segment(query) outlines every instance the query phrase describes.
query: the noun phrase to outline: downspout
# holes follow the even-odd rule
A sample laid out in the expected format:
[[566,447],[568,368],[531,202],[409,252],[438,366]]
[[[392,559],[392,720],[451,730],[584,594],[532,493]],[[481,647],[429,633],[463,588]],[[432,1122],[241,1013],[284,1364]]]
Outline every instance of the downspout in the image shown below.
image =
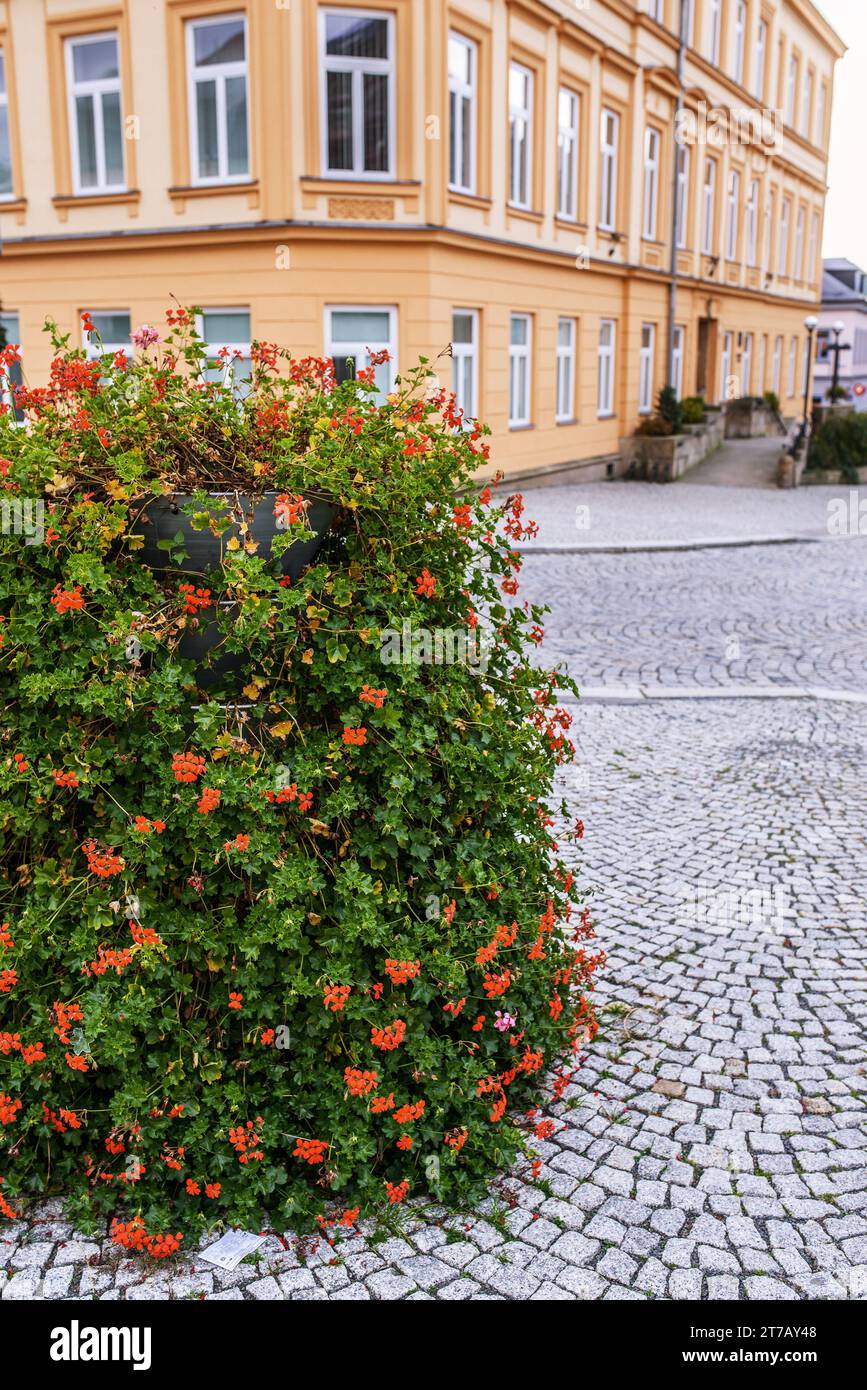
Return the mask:
[[681,132],[682,115],[684,104],[683,98],[687,20],[687,0],[680,0],[680,16],[678,40],[677,71],[678,88],[674,128],[673,151],[671,239],[671,253],[668,307],[668,369],[667,384],[673,385],[675,380],[675,328],[677,297],[678,263],[677,229],[678,179],[678,136]]

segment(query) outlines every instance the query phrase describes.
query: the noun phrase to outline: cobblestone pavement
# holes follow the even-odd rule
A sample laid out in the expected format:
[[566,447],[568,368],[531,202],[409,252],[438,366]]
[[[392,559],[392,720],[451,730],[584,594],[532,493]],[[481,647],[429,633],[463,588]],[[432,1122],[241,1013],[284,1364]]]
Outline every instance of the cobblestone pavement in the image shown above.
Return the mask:
[[[4,1298],[398,1299],[842,1299],[867,1297],[867,1175],[865,1005],[867,1001],[867,734],[858,710],[837,701],[721,698],[715,701],[667,700],[633,706],[579,704],[574,712],[578,761],[564,773],[564,787],[588,831],[576,856],[609,961],[598,988],[602,1030],[564,1099],[548,1108],[557,1131],[539,1146],[543,1167],[536,1181],[507,1176],[480,1211],[462,1218],[430,1207],[408,1212],[399,1228],[353,1234],[334,1247],[269,1238],[254,1262],[222,1275],[189,1255],[155,1270],[74,1233],[55,1203],[41,1203],[20,1222],[0,1227],[0,1287]],[[535,558],[528,563],[524,593],[553,601],[549,653],[567,658],[577,679],[597,684],[634,678],[724,688],[729,677],[770,685],[795,679],[857,689],[865,668],[865,546],[856,544],[649,556]],[[741,636],[742,655],[727,662],[720,648],[731,635]]]

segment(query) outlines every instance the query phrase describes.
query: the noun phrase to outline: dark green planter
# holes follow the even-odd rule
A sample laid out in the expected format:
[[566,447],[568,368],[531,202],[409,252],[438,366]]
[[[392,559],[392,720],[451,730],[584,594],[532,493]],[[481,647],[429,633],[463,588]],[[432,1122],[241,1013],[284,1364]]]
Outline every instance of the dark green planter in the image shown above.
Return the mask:
[[[242,509],[249,528],[245,536],[241,534],[239,522],[234,521],[221,536],[215,536],[210,529],[195,530],[182,508],[193,500],[185,494],[157,498],[147,505],[132,529],[144,537],[144,545],[135,553],[146,565],[156,571],[170,570],[200,576],[218,568],[227,553],[227,543],[234,537],[241,544],[250,539],[258,543],[258,556],[270,556],[272,540],[281,532],[274,509],[279,493],[267,492],[255,499],[236,493],[210,493],[210,499],[225,499],[227,509]],[[185,632],[179,644],[178,656],[197,662],[196,681],[203,688],[208,689],[226,674],[243,671],[245,664],[244,654],[229,652],[211,659],[210,654],[223,637],[216,620],[216,609],[212,607],[198,613],[198,627]],[[308,503],[307,518],[314,535],[294,543],[279,557],[282,574],[294,581],[314,559],[332,522],[335,509],[325,500],[304,495]],[[159,542],[173,540],[180,532],[187,557],[174,561],[169,551],[159,546]]]

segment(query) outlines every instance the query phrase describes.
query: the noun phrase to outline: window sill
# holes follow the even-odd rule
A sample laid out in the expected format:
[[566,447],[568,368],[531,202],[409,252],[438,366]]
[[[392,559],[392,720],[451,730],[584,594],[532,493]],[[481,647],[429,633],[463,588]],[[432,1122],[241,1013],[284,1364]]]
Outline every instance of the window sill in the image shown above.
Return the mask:
[[178,213],[183,211],[188,200],[224,195],[246,195],[248,199],[248,207],[253,208],[259,206],[259,182],[255,179],[238,180],[168,187],[167,192]]
[[449,186],[448,195],[449,200],[464,206],[476,207],[488,210],[493,204],[493,200],[489,197]]
[[597,412],[597,420],[612,420],[617,418],[614,412]]
[[21,215],[27,211],[28,201],[25,197],[17,197],[13,195],[5,195],[0,198],[0,215],[13,213]]
[[554,220],[557,227],[571,231],[577,231],[586,232],[588,229],[588,225],[577,218],[569,218],[557,212]]
[[421,187],[421,181],[413,179],[401,179],[391,174],[378,175],[370,173],[354,174],[348,171],[319,175],[302,175],[299,181],[303,191],[330,193],[341,191],[356,193],[365,191],[380,192],[384,188],[398,188],[413,189]]
[[559,427],[562,426],[573,426],[579,423],[577,417],[573,417],[563,418],[555,417],[555,425]]
[[540,224],[544,221],[544,213],[516,205],[511,202],[507,204],[507,210],[509,214],[518,218]]
[[523,432],[532,430],[536,427],[533,422],[517,423],[509,422],[508,426],[509,432]]
[[136,188],[111,192],[79,194],[55,195],[52,200],[61,221],[66,221],[69,209],[79,207],[128,206],[131,217],[137,211],[141,198],[141,191]]

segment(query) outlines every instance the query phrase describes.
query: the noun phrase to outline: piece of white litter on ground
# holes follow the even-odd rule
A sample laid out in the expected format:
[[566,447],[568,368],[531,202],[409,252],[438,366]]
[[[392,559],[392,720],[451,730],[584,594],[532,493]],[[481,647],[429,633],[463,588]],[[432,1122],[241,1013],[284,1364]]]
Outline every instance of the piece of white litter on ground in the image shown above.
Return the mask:
[[247,1254],[251,1253],[264,1243],[266,1237],[247,1232],[236,1230],[227,1233],[205,1250],[200,1253],[199,1258],[228,1271],[234,1270]]

